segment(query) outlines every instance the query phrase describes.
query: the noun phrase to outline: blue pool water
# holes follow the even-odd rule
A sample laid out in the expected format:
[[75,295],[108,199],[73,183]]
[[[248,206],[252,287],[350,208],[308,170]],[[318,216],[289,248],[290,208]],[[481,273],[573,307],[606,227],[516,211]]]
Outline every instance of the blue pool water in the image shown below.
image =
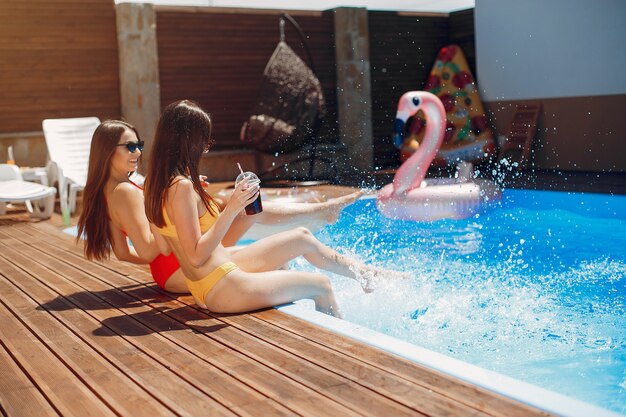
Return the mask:
[[[535,191],[507,190],[499,207],[466,220],[446,220],[430,223],[391,220],[379,215],[373,199],[360,200],[345,210],[337,223],[321,230],[317,235],[320,240],[340,251],[385,268],[411,272],[412,279],[379,282],[377,291],[366,295],[353,280],[333,275],[332,279],[345,320],[454,358],[626,415],[626,196]],[[293,266],[298,269],[313,270],[304,260],[295,260]]]

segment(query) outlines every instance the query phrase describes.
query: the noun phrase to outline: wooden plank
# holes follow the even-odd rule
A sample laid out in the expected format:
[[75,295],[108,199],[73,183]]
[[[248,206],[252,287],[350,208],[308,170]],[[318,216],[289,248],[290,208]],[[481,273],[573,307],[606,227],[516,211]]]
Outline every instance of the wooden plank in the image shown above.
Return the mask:
[[[287,332],[279,332],[275,326],[269,325],[262,321],[255,320],[246,315],[228,317],[221,317],[222,321],[282,349],[287,350],[291,353],[328,370],[349,377],[360,385],[379,392],[397,401],[429,415],[443,415],[447,412],[453,412],[459,415],[481,415],[481,413],[440,395],[429,395],[428,389],[410,384],[392,374],[385,374],[374,368],[363,364],[337,352],[311,343],[304,339]],[[246,344],[245,340],[233,341],[238,347]],[[282,368],[287,370],[287,365],[283,363]],[[293,372],[297,372],[300,370],[294,367]],[[345,385],[337,385],[341,390]],[[368,409],[372,407],[365,403]],[[150,298],[149,293],[145,297]]]
[[[338,391],[341,385],[350,385],[349,380],[335,373],[329,372],[314,366],[255,338],[250,337],[244,333],[235,331],[214,318],[200,326],[189,325],[200,332],[208,326],[225,326],[218,332],[212,332],[211,338],[230,348],[234,349],[284,375],[313,390],[329,396],[333,399],[329,387],[335,387]],[[366,414],[372,412],[376,414],[383,410],[391,410],[397,415],[402,415],[406,413],[394,403],[372,392],[357,386],[341,393],[339,398],[334,398],[334,401],[353,401],[344,404]],[[191,308],[181,309],[179,303],[171,302],[154,307],[169,308],[168,314],[181,323],[189,322],[200,317],[208,317],[203,313]],[[131,297],[136,297],[137,301],[149,299],[151,294],[142,295],[140,287],[128,293]],[[149,324],[153,326],[162,326],[162,318],[157,322]],[[232,368],[242,367],[234,362]],[[348,413],[348,409],[342,409],[340,413]],[[280,388],[285,392],[285,387],[283,383]],[[64,276],[69,276],[69,272],[64,272]],[[46,247],[46,251],[53,249]],[[54,269],[60,267],[55,265]],[[110,302],[115,302],[112,298]],[[308,414],[312,410],[307,410]],[[222,362],[226,359],[222,358]]]
[[[158,397],[150,402],[135,400],[133,383],[121,383],[119,389],[128,391],[128,400],[121,399],[125,406],[118,410],[136,406],[138,409],[124,414],[131,415],[141,415],[160,403],[164,403],[166,407],[176,411],[177,415],[195,415],[199,413],[206,415],[227,416],[232,414],[206,396],[176,378],[174,374],[165,367],[160,367],[145,359],[137,349],[133,349],[120,338],[115,338],[113,333],[102,327],[100,323],[87,317],[84,312],[74,308],[41,285],[34,282],[34,278],[5,262],[0,262],[0,266],[3,270],[2,274],[7,277],[6,271],[10,271],[12,284],[35,297],[40,305],[54,305],[57,319],[70,330],[79,330],[75,334],[108,360],[111,365],[108,369],[110,376],[118,372],[117,369],[123,370],[135,383],[144,387],[147,392],[158,393]],[[159,415],[172,415],[172,412],[161,406],[155,414]],[[9,292],[12,288],[4,282],[0,282],[0,287]],[[46,334],[53,330],[43,328],[39,331]],[[116,317],[103,309],[102,315],[109,313],[109,318]],[[43,309],[33,310],[48,315]],[[30,310],[25,309],[19,313],[26,313]],[[94,365],[86,365],[87,370]],[[44,320],[40,316],[38,320]]]
[[228,317],[228,323],[241,329],[257,337],[282,348],[312,363],[350,378],[356,383],[384,395],[389,398],[426,415],[448,415],[484,416],[488,415],[437,393],[433,393],[430,389],[419,386],[399,377],[388,370],[375,367],[343,353],[307,339],[266,322],[247,315]]
[[47,416],[59,416],[39,390],[22,370],[13,360],[6,349],[0,342],[0,408],[4,414],[14,417]]
[[380,350],[371,346],[355,342],[349,338],[275,310],[268,310],[253,313],[254,316],[284,329],[311,339],[318,343],[330,348],[346,353],[364,362],[385,370],[426,388],[463,403],[471,407],[485,412],[491,415],[504,417],[509,416],[523,417],[528,416],[544,416],[548,414],[536,409],[440,372],[391,354],[381,354]]
[[[0,320],[3,324],[0,328],[0,334],[3,344],[38,387],[46,394],[54,406],[62,415],[75,416],[116,416],[76,375],[69,371],[63,363],[46,348],[44,344],[27,329],[8,308],[4,302],[4,295],[0,295]],[[0,277],[0,284],[6,284],[5,280]]]
[[[258,347],[258,341],[250,337],[233,332],[224,335],[222,339],[216,334],[216,339],[241,351],[245,350],[246,354],[252,357],[258,357],[260,361],[276,364],[275,369],[280,372],[292,371],[286,375],[297,380],[299,374],[308,372],[307,381],[302,383],[312,383],[311,387],[315,390],[315,387],[324,388],[330,391],[334,389],[340,390],[350,381],[338,379],[337,372],[327,372],[321,371],[313,372],[306,361],[301,361],[294,355],[286,356],[279,348],[273,347],[268,343],[264,346]],[[352,387],[349,391],[340,394],[340,400],[345,402],[352,398],[352,403],[360,403],[351,405],[359,412],[373,412],[377,413],[391,409],[394,415],[402,415],[403,411],[387,400],[378,398],[375,394],[357,386]],[[193,310],[189,316],[177,313],[179,320],[183,322],[193,319],[199,312]],[[149,293],[142,297],[138,290],[132,293],[139,298],[151,298]],[[227,324],[233,325],[226,317],[221,319]],[[170,306],[162,306],[162,308],[173,308]],[[55,248],[45,248],[51,251]],[[360,392],[364,394],[354,396]],[[380,409],[381,405],[385,409]]]
[[[72,263],[81,261],[81,270],[96,276],[106,276],[111,285],[121,286],[128,285],[127,277],[133,281],[131,285],[142,284],[153,284],[153,289],[161,294],[171,297],[167,292],[159,289],[154,282],[147,266],[128,263],[113,258],[103,262],[97,261],[86,261],[83,255],[83,247],[82,243],[77,244],[75,238],[61,231],[47,222],[15,225],[11,233],[11,238],[19,237],[21,241],[35,247],[41,246],[41,234],[46,232],[48,240],[53,242],[46,242],[55,246],[52,255],[61,253],[66,261]],[[0,241],[3,236],[0,232]],[[67,256],[73,257],[68,260]]]
[[[337,359],[333,361],[331,357],[329,362],[330,366],[324,366],[330,370],[336,365],[340,366],[332,371],[344,375],[351,374],[354,376],[353,380],[357,380],[360,385],[367,386],[371,389],[375,388],[377,383],[386,379],[383,377],[368,374],[367,370],[359,369],[353,370],[350,372],[346,372],[346,369],[342,369],[341,361],[342,363],[347,358],[338,356]],[[259,327],[259,323],[254,320],[246,319],[246,315],[224,318],[221,319],[230,325],[237,327],[244,331],[250,332],[245,330],[246,324],[253,327]],[[256,337],[261,338],[270,344],[274,339],[274,344],[283,348],[284,342],[288,344],[288,340],[282,340],[280,335],[275,332],[264,336],[254,331]],[[409,397],[413,397],[413,394],[419,394],[411,392],[411,387],[404,386],[397,389],[403,390],[411,394]],[[365,384],[358,379],[366,379],[369,377],[372,379],[369,383]],[[243,341],[235,341],[236,345],[240,346],[246,343],[244,339]],[[416,407],[419,401],[413,399],[413,400],[408,401]],[[235,319],[244,321],[243,325],[239,325],[233,321]],[[315,353],[319,353],[319,349],[315,349],[315,346],[310,346]],[[271,326],[266,326],[267,329],[274,330]],[[307,346],[301,346],[302,350],[306,350]],[[441,401],[446,402],[445,398],[436,400]],[[295,350],[290,350],[291,353],[295,354]],[[386,391],[383,390],[383,394],[388,395]],[[294,368],[293,373],[299,370]],[[306,361],[313,362],[310,358]],[[285,363],[281,367],[286,368]],[[390,385],[395,382],[387,382]],[[316,356],[313,352],[311,355]],[[400,381],[400,385],[402,385],[402,381]],[[455,409],[453,405],[451,409]]]
[[[463,403],[467,403],[480,409],[488,410],[492,415],[545,415],[531,408],[503,398],[481,389],[429,370],[392,355],[382,354],[378,350],[364,345],[356,344],[348,339],[272,310],[262,312],[256,313],[255,317],[268,323],[260,326],[241,319],[241,316],[231,317],[221,317],[221,321],[252,335],[270,341],[275,338],[275,344],[282,344],[285,349],[292,350],[294,354],[314,362],[319,360],[322,366],[334,367],[333,363],[324,365],[326,358],[320,359],[318,351],[328,349],[335,350],[343,355],[354,356],[353,360],[365,363],[417,384],[427,387]],[[32,245],[37,245],[36,236],[40,238],[43,230],[52,233],[55,241],[56,256],[61,257],[65,248],[71,250],[72,257],[78,260],[81,254],[80,249],[74,245],[71,238],[61,235],[59,230],[47,223],[33,223],[16,226],[11,229],[23,229],[24,233],[10,233],[15,237]],[[138,300],[150,299],[156,291],[152,288],[143,287],[130,293],[129,280],[123,277],[117,285],[125,283],[130,295]],[[179,316],[183,321],[197,319],[197,312],[188,310]],[[177,303],[166,302],[160,303],[151,303],[155,308],[176,309]],[[320,345],[312,353],[307,349],[307,345],[299,339],[309,339]],[[294,335],[286,336],[267,329],[270,324]],[[105,270],[104,266],[92,264],[97,268]],[[455,384],[460,384],[462,389],[455,388]],[[48,253],[48,248],[38,248]],[[383,389],[394,390],[383,385]],[[288,321],[288,325],[283,324],[284,319]],[[92,275],[99,272],[92,270]],[[463,394],[468,398],[458,397]],[[274,315],[269,318],[263,315]],[[292,326],[294,321],[298,326]],[[345,389],[352,388],[344,385]],[[86,264],[90,263],[80,259]],[[6,240],[0,236],[0,240]]]
[[[244,357],[234,349],[230,350],[219,344],[197,335],[207,332],[207,328],[220,329],[220,324],[207,323],[191,326],[196,332],[177,332],[172,335],[170,330],[184,330],[184,322],[176,322],[169,318],[167,314],[149,314],[145,311],[156,311],[135,300],[129,302],[122,291],[109,287],[109,291],[97,290],[93,289],[94,293],[104,301],[113,304],[121,310],[130,310],[128,306],[132,304],[132,317],[145,327],[125,323],[122,327],[119,322],[107,321],[103,317],[102,323],[121,334],[131,333],[143,336],[141,341],[146,340],[142,346],[144,352],[159,357],[169,358],[169,367],[184,370],[186,377],[202,380],[207,371],[204,361],[222,369],[225,374],[245,382],[259,390],[266,391],[266,395],[276,398],[284,396],[290,398],[289,407],[311,415],[323,415],[322,410],[312,409],[314,404],[325,404],[323,408],[326,412],[333,411],[342,415],[352,415],[349,410],[336,403],[328,401],[302,386],[288,383],[277,373],[273,373]],[[184,355],[171,351],[171,346],[165,346],[159,339],[147,341],[156,332],[161,332],[164,337],[177,343],[193,355]],[[242,386],[237,386],[229,390],[239,403],[246,401],[241,406],[259,410],[259,405],[248,404],[250,395],[242,395]],[[229,380],[208,382],[206,378],[199,383],[211,387],[211,392],[218,392],[229,386]],[[66,266],[51,264],[55,270],[59,270],[64,278],[81,279]],[[89,303],[95,303],[90,297],[88,304],[83,298],[73,299],[81,308],[89,308]],[[24,262],[17,253],[11,253],[14,262]],[[12,244],[20,247],[22,252],[27,250],[22,244]],[[100,314],[104,309],[97,309],[91,314]],[[274,410],[271,415],[286,414],[277,412],[281,408]],[[195,315],[190,319],[198,320],[198,312],[194,310]],[[39,270],[39,266],[30,266],[31,270]],[[55,281],[53,285],[64,285]],[[164,305],[160,308],[172,308]],[[208,350],[212,355],[205,355]],[[51,280],[52,274],[46,280]],[[43,257],[40,253],[38,260]],[[70,292],[66,289],[64,293]]]
[[[385,371],[420,385],[426,390],[432,390],[456,401],[460,401],[470,407],[496,415],[532,415],[536,410],[514,403],[517,408],[509,410],[511,400],[505,400],[489,392],[442,374],[435,373],[434,378],[432,370],[418,366],[403,359],[380,366],[380,351],[363,345],[357,350],[347,350],[350,354],[362,361],[363,352],[367,353],[366,357],[371,361],[366,362]],[[347,345],[354,349],[354,343],[331,332],[326,331],[301,321],[279,313],[280,323],[287,321],[292,326],[297,323],[296,333],[321,335],[325,336],[315,342],[335,350],[345,352]],[[310,356],[324,357],[323,363],[330,359],[319,353],[320,347],[306,345],[295,347],[289,339],[267,329],[263,331],[268,333],[263,336],[258,334],[257,328],[263,327],[252,323],[246,325],[238,324],[247,316],[237,316],[224,319],[227,324],[240,328],[253,329],[257,337],[263,337],[269,342],[273,341],[285,349],[291,345],[294,352],[310,352]],[[339,370],[342,374],[351,373],[358,376],[370,372],[352,364],[354,370],[347,369],[341,364],[341,360],[330,358],[331,365],[325,365]],[[403,390],[412,393],[408,397],[413,397],[415,389],[408,388],[386,375],[391,392],[385,394],[392,396],[396,394],[399,399]],[[263,318],[264,313],[272,315],[272,326],[276,320],[273,309],[265,312],[256,313],[256,317]],[[337,349],[337,340],[344,339],[341,349]],[[404,373],[395,371],[398,367],[409,372],[409,377]],[[288,331],[293,332],[294,328],[286,327]],[[416,366],[420,372],[415,376]],[[376,384],[376,380],[371,380],[370,384]],[[502,409],[506,410],[504,414],[498,412]],[[150,298],[149,292],[143,297]],[[344,362],[350,359],[343,357]],[[463,413],[469,415],[465,409]],[[394,394],[393,389],[398,390]],[[440,401],[440,397],[434,396]],[[188,302],[193,302],[188,298]],[[441,402],[446,403],[446,399]]]
[[[3,303],[15,313],[26,326],[38,335],[50,350],[99,397],[113,410],[117,413],[140,416],[157,414],[170,416],[174,415],[171,411],[167,410],[145,391],[137,386],[123,374],[104,360],[86,344],[68,329],[52,318],[34,302],[18,292],[17,289],[8,284],[8,280],[0,282]],[[3,273],[6,278],[7,270],[3,266]]]
[[[155,392],[161,398],[177,408],[179,413],[190,415],[231,415],[209,398],[199,394],[197,387],[207,395],[215,396],[224,402],[220,397],[219,393],[229,389],[234,402],[225,401],[228,406],[234,408],[250,408],[267,411],[271,415],[290,415],[281,407],[273,406],[263,397],[233,381],[227,374],[208,369],[197,359],[195,364],[186,357],[186,352],[173,345],[163,348],[164,340],[152,334],[151,330],[136,324],[133,317],[143,312],[136,312],[127,316],[107,313],[115,309],[93,296],[86,293],[78,297],[56,297],[53,302],[42,302],[42,306],[57,315],[66,317],[66,321],[80,328],[84,335],[108,351],[112,359],[129,368],[127,372],[136,374],[135,379],[142,380],[151,392]],[[199,377],[192,381],[196,388],[182,385],[176,376],[187,381],[186,375],[181,375],[181,370],[192,369]],[[85,321],[77,311],[76,305],[92,313],[98,320],[96,326]],[[152,358],[161,362],[163,371],[145,361],[143,357],[150,351],[159,353]],[[115,342],[114,332],[123,335],[136,349],[128,349]],[[45,277],[57,291],[63,283],[52,282],[52,276]],[[29,291],[46,291],[36,284],[30,283]],[[172,326],[166,323],[166,330],[183,330],[182,326]],[[141,336],[142,343],[137,343],[128,336]],[[106,339],[95,340],[94,335],[107,335]],[[219,347],[209,351],[218,352]],[[161,360],[161,358],[170,358],[170,360]]]

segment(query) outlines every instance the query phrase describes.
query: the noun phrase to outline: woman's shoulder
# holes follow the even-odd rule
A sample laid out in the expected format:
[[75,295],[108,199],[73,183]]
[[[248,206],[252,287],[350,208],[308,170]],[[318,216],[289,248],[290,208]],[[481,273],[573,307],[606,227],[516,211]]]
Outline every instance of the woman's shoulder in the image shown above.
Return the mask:
[[166,199],[168,205],[174,202],[182,203],[192,201],[198,204],[201,202],[201,198],[195,189],[192,181],[187,177],[180,175],[174,178],[173,178],[170,184]]
[[194,192],[193,184],[190,179],[184,176],[180,175],[172,179],[168,188],[175,193],[180,192],[178,191],[185,192]]
[[109,194],[108,202],[115,203],[120,203],[139,202],[139,201],[143,202],[143,192],[138,188],[132,184],[128,182],[121,182],[114,187]]
[[143,212],[143,209],[138,208],[143,207],[144,203],[142,191],[131,184],[126,182],[116,184],[107,194],[107,206],[111,223],[120,230],[124,230],[124,219],[131,213]]

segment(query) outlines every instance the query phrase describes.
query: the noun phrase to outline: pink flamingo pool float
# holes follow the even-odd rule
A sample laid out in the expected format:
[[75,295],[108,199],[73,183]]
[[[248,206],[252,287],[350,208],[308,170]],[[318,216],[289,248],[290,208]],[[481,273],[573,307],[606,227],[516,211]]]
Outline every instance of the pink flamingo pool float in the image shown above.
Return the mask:
[[399,101],[394,129],[394,135],[400,135],[400,144],[406,121],[420,110],[424,112],[426,123],[426,129],[423,142],[412,156],[402,164],[396,173],[392,183],[385,186],[378,192],[377,207],[381,213],[390,218],[421,221],[432,221],[445,218],[462,219],[474,215],[487,205],[499,201],[501,197],[500,189],[492,181],[473,178],[473,168],[471,164],[463,162],[459,165],[456,178],[450,179],[444,178],[424,179],[428,169],[443,141],[446,123],[446,113],[442,102],[432,93],[420,91],[412,91],[404,94]]

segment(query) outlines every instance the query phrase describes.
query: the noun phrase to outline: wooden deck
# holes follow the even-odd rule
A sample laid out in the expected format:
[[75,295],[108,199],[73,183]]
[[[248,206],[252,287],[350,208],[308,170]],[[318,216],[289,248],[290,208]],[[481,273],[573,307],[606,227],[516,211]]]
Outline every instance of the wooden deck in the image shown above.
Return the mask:
[[58,216],[47,222],[31,222],[20,216],[0,218],[0,411],[3,416],[230,416],[239,415],[262,416],[300,415],[311,416],[538,416],[547,414],[385,352],[331,332],[272,309],[241,315],[220,315],[197,309],[189,296],[175,296],[159,290],[153,283],[147,269],[113,260],[103,263],[88,262],[70,235],[62,234]]

